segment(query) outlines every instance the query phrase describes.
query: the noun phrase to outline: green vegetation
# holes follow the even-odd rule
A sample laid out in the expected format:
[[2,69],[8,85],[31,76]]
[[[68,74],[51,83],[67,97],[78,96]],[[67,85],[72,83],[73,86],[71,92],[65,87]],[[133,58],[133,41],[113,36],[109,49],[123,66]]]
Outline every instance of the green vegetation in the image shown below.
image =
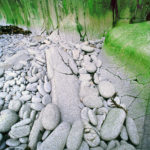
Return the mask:
[[127,68],[131,71],[135,73],[136,73],[138,82],[139,82],[143,84],[150,82],[150,22],[142,22],[144,23],[128,24],[118,26],[109,31],[106,37],[105,44],[105,46],[104,46],[107,52],[112,55],[112,54],[116,56],[116,58],[122,62],[120,63],[124,63],[126,67]]

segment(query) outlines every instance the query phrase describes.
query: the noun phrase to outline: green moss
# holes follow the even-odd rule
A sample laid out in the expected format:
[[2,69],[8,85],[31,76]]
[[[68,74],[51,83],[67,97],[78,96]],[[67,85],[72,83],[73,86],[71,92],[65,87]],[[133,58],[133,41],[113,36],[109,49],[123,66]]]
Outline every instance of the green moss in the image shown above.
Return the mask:
[[108,32],[105,42],[105,46],[104,46],[107,52],[116,56],[120,62],[125,64],[126,68],[135,73],[136,73],[138,81],[141,83],[143,83],[150,82],[150,22],[146,22],[142,23],[133,24],[118,26]]
[[[87,38],[95,37],[99,37],[105,33],[108,29],[112,27],[113,23],[117,21],[119,24],[146,20],[146,16],[150,11],[150,4],[149,0],[140,1],[134,0],[117,0],[117,6],[114,6],[114,22],[113,19],[112,0],[0,0],[0,19],[4,19],[8,24],[18,25],[22,25],[32,29],[37,28],[43,31],[50,31],[64,25],[65,25],[63,21],[70,15],[75,15],[74,23],[77,25],[75,30],[79,33],[81,37],[87,36]],[[68,20],[67,24],[70,24],[70,20]]]

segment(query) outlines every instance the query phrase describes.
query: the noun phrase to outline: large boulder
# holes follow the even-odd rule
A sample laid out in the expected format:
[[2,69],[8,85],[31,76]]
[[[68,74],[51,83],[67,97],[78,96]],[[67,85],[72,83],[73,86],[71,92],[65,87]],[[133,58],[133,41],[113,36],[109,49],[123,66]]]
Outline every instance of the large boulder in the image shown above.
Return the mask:
[[63,49],[59,49],[54,47],[50,47],[52,48],[46,51],[47,66],[48,74],[49,79],[51,79],[52,87],[52,103],[56,104],[59,108],[61,113],[61,118],[64,122],[65,121],[72,123],[80,118],[80,109],[78,106],[80,101],[79,96],[79,90],[78,92],[79,87],[79,83],[78,79],[75,74],[76,70],[74,65],[74,67],[70,64],[74,64],[73,59],[67,55],[67,54]]

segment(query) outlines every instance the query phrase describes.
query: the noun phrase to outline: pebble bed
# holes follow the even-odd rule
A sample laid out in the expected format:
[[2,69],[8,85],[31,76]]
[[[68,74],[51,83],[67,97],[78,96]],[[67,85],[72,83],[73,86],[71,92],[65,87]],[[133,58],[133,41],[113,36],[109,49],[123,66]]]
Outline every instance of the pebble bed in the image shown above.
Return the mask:
[[[26,50],[29,56],[27,61],[22,60],[7,68],[0,68],[0,108],[1,112],[0,119],[0,150],[23,150],[27,149],[36,150],[135,150],[140,141],[137,129],[134,121],[128,114],[126,106],[121,101],[113,84],[108,80],[102,80],[100,72],[101,66],[103,65],[101,60],[99,59],[99,55],[102,49],[105,38],[98,40],[85,42],[76,44],[62,40],[56,40],[48,36],[36,36],[12,35],[14,36],[6,35],[0,35],[0,60],[2,64],[10,57],[14,55],[19,51]],[[51,48],[53,46],[57,46],[73,59],[72,68],[73,74],[77,77],[80,83],[79,93],[80,101],[80,105],[79,103],[81,117],[71,124],[61,120],[61,112],[58,106],[53,103],[51,92],[53,88],[47,73],[46,50]]]

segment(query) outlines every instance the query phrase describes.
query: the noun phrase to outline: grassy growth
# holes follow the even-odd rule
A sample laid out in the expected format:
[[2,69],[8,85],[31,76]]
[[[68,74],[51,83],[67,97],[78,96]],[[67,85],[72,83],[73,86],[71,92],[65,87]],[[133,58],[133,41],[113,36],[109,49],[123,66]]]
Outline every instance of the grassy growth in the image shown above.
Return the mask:
[[127,68],[131,71],[135,73],[136,73],[138,81],[139,82],[144,84],[145,83],[150,82],[150,22],[142,22],[144,23],[131,24],[127,24],[115,27],[115,28],[109,31],[106,37],[105,43],[104,46],[107,52],[116,56],[120,62],[124,63],[126,67]]

